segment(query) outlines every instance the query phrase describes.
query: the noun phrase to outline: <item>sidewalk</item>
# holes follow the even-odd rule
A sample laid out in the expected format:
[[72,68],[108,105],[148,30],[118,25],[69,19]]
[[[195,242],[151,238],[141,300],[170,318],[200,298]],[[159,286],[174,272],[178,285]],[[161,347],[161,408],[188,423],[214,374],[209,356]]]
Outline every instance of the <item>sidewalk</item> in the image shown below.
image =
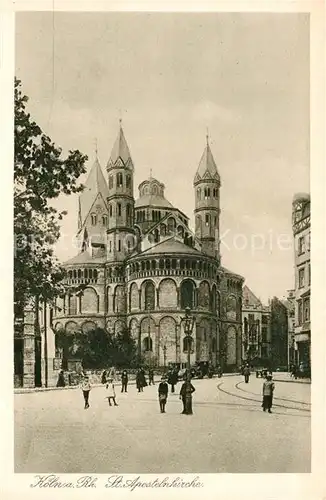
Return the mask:
[[274,373],[273,374],[273,378],[276,382],[293,383],[307,384],[311,384],[311,379],[304,378],[302,379],[296,379],[292,377],[291,377],[290,373],[286,372],[276,372]]
[[[73,385],[75,386],[55,387],[55,386],[44,388],[46,387],[24,388],[14,388],[14,394],[21,394],[39,392],[53,391],[68,390],[78,389],[80,385]],[[222,375],[223,377],[232,376],[239,376],[239,373],[227,373]],[[104,386],[100,383],[95,383],[91,385],[94,388]],[[155,377],[154,380],[156,384],[161,380],[161,377]],[[135,380],[130,380],[127,385],[135,385]],[[121,381],[116,381],[114,386],[121,386]],[[213,378],[217,378],[216,374]]]

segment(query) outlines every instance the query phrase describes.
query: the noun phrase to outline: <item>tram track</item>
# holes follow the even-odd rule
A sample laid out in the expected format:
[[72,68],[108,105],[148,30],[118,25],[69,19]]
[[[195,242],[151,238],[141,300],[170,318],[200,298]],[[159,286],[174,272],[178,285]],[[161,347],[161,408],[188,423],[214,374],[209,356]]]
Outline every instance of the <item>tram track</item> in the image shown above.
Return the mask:
[[[273,397],[273,400],[289,402],[289,403],[298,404],[309,406],[311,406],[311,403],[289,399],[278,397]],[[238,387],[245,382],[241,381],[237,383],[236,382],[235,386],[237,389],[245,393],[254,395],[255,396],[259,397],[261,395],[250,391],[245,390],[243,387]]]
[[[217,389],[221,392],[230,396],[244,400],[254,402],[261,404],[261,399],[256,399],[248,397],[247,397],[237,394],[231,392],[221,388],[224,382],[222,381],[217,385]],[[300,408],[293,406],[284,405],[277,403],[273,403],[273,406],[285,409],[298,411],[301,412],[310,413],[310,409],[304,408]],[[241,390],[237,385],[239,384],[235,384],[235,388],[239,390]],[[255,396],[257,394],[251,393]],[[244,392],[248,392],[246,391],[242,390]]]

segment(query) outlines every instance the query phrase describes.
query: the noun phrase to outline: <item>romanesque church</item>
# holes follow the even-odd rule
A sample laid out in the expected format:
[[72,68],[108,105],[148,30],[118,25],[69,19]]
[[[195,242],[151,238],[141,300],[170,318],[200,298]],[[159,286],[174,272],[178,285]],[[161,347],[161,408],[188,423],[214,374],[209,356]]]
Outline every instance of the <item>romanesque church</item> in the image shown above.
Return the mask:
[[143,359],[150,359],[154,367],[170,363],[185,363],[187,359],[187,346],[182,319],[188,306],[196,319],[194,328],[191,358],[193,362],[218,364],[222,363],[225,369],[232,369],[241,363],[241,319],[243,278],[222,267],[219,241],[221,180],[207,137],[205,147],[197,169],[194,164],[194,178],[195,204],[194,209],[195,231],[190,230],[189,217],[166,199],[164,184],[151,176],[138,186],[137,199],[134,192],[134,165],[121,123],[117,138],[107,163],[105,177],[97,157],[90,171],[84,189],[79,198],[78,231],[79,253],[65,264],[68,284],[74,291],[78,285],[84,285],[82,293],[72,293],[57,301],[53,323],[54,331],[63,330],[70,336],[78,329],[86,332],[99,325],[113,335],[127,327],[138,345],[138,351]]

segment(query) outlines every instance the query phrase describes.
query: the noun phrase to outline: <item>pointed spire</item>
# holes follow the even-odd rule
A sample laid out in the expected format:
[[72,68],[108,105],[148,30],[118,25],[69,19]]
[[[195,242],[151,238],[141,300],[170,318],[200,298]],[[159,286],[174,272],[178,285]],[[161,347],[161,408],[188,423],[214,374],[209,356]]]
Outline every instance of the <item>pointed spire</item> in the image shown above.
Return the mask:
[[206,141],[206,146],[202,155],[195,177],[194,182],[197,182],[202,179],[212,179],[220,181],[220,177],[217,168],[213,155],[210,148],[209,141],[208,129],[207,128]]
[[120,117],[119,122],[119,131],[118,136],[114,144],[107,166],[108,169],[116,166],[133,170],[133,165],[128,145],[125,138],[122,126],[122,120]]
[[98,159],[96,155],[95,160],[90,170],[89,174],[85,183],[85,187],[81,194],[79,198],[79,217],[82,226],[98,194],[100,193],[105,203],[109,195],[108,192],[108,188],[104,177],[103,172]]

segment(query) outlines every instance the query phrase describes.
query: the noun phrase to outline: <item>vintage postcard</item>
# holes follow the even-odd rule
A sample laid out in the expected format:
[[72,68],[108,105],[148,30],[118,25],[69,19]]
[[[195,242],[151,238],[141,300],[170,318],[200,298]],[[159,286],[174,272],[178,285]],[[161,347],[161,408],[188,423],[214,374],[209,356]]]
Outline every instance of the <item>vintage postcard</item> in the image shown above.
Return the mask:
[[325,240],[323,204],[325,176],[322,155],[323,118],[318,103],[323,103],[322,68],[323,1],[307,3],[293,2],[224,3],[189,9],[184,7],[114,6],[109,3],[17,3],[3,15],[2,48],[12,41],[12,65],[5,65],[9,107],[8,157],[13,165],[13,189],[8,205],[15,208],[9,230],[13,233],[11,278],[13,321],[5,329],[9,348],[7,371],[10,405],[6,406],[13,437],[7,448],[13,464],[6,463],[5,494],[77,496],[87,490],[94,495],[205,495],[233,498],[250,494],[250,498],[322,498],[326,491],[320,474],[324,465],[324,371],[320,372],[325,354],[322,321],[323,297]]

